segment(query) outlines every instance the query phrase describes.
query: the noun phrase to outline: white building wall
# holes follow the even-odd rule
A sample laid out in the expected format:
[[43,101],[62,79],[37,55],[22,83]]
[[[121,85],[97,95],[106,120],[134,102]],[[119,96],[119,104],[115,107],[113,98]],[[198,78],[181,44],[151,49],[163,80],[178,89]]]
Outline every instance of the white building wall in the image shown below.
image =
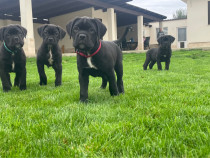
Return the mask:
[[[102,19],[102,23],[107,27],[108,30],[108,16],[107,12],[102,12],[104,11],[100,9],[98,10],[94,10],[93,13],[92,17],[95,18],[97,18]],[[107,31],[103,38],[103,40],[108,40],[108,33]]]
[[208,25],[208,1],[210,0],[189,0],[187,1],[188,13],[188,37],[189,47],[210,47],[210,25]]
[[[102,23],[107,27],[107,30],[109,29],[108,20],[108,18],[110,18],[108,15],[108,13],[103,11],[104,10],[98,9],[100,10],[94,10],[93,13],[92,17],[95,18],[97,18],[102,19]],[[114,32],[114,36],[116,40],[117,38],[117,24],[116,20],[117,22],[116,16],[116,12],[114,17],[115,19],[114,28],[115,26],[114,30],[115,30]],[[103,40],[107,40],[107,41],[109,40],[108,31],[106,33],[103,38]]]

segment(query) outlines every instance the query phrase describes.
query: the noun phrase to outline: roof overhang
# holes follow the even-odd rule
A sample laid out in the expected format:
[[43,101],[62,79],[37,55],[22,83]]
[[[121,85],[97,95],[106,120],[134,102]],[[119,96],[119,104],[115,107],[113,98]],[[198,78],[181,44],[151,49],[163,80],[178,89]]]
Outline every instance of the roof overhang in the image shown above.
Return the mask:
[[[168,18],[164,16],[141,8],[125,3],[133,0],[32,0],[32,6],[34,22],[37,23],[49,23],[49,18],[81,10],[93,7],[97,10],[98,9],[106,10],[108,8],[114,8],[115,12],[116,12],[118,17],[121,16],[121,19],[124,19],[122,18],[125,14],[127,18],[136,19],[136,16],[144,16],[144,18],[148,21],[163,21],[161,20]],[[18,21],[20,21],[20,13],[19,0],[0,0],[0,19],[8,19]],[[126,21],[125,19],[122,21]]]

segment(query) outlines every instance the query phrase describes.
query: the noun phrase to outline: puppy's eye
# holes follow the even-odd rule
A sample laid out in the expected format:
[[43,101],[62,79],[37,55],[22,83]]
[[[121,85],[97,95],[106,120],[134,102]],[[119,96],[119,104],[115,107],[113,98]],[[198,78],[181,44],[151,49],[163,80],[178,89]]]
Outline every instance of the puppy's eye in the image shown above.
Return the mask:
[[79,31],[79,27],[75,26],[73,30],[75,31],[73,32],[75,32]]
[[89,29],[90,34],[91,33],[95,33],[94,29]]
[[58,36],[60,34],[57,32],[55,32],[55,35]]

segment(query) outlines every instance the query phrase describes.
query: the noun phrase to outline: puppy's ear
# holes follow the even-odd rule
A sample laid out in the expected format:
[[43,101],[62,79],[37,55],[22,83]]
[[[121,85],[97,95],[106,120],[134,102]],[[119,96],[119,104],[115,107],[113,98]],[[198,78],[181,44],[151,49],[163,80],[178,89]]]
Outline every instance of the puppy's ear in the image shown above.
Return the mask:
[[97,28],[97,32],[99,39],[103,39],[102,38],[105,34],[107,30],[106,26],[98,19],[94,18],[96,19],[93,19],[94,23],[95,23]]
[[170,35],[169,38],[171,43],[173,43],[175,39],[174,37]]
[[62,28],[59,26],[56,27],[58,28],[60,35],[60,39],[63,39],[65,37],[66,33],[63,28]]
[[37,31],[41,38],[42,37],[44,36],[42,36],[43,34],[44,29],[49,25],[46,24],[44,25],[43,25],[37,29]]
[[0,27],[0,41],[4,41],[4,32],[6,27],[2,27],[1,29]]
[[67,33],[69,34],[71,40],[72,34],[72,30],[76,21],[80,18],[76,17],[75,19],[69,22],[66,26]]
[[24,36],[25,38],[27,34],[27,30],[23,27],[19,25],[16,26],[19,27],[21,30]]

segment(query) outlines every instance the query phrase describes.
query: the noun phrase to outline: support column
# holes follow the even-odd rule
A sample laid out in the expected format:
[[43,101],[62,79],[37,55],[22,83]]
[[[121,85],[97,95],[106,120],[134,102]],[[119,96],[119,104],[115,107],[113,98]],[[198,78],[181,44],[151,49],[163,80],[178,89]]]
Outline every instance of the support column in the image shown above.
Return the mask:
[[138,42],[138,50],[144,50],[144,46],[143,35],[143,16],[138,16],[137,19],[137,28]]
[[111,41],[116,40],[116,36],[115,25],[116,24],[115,21],[115,17],[114,8],[108,8],[107,10],[107,14],[108,18],[107,16],[108,20],[107,18],[108,22],[108,29],[107,27],[108,35],[108,40]]
[[159,21],[159,29],[163,30],[161,29],[163,29],[163,25],[162,21]]
[[117,14],[115,12],[114,16],[115,14],[115,20],[114,18],[115,24],[114,22],[115,30],[115,38],[114,38],[116,41],[117,37]]
[[21,25],[27,29],[27,35],[25,40],[24,49],[25,52],[27,57],[34,57],[35,55],[35,46],[34,33],[33,24],[32,9],[32,5],[31,0],[19,0],[20,6],[21,23]]

